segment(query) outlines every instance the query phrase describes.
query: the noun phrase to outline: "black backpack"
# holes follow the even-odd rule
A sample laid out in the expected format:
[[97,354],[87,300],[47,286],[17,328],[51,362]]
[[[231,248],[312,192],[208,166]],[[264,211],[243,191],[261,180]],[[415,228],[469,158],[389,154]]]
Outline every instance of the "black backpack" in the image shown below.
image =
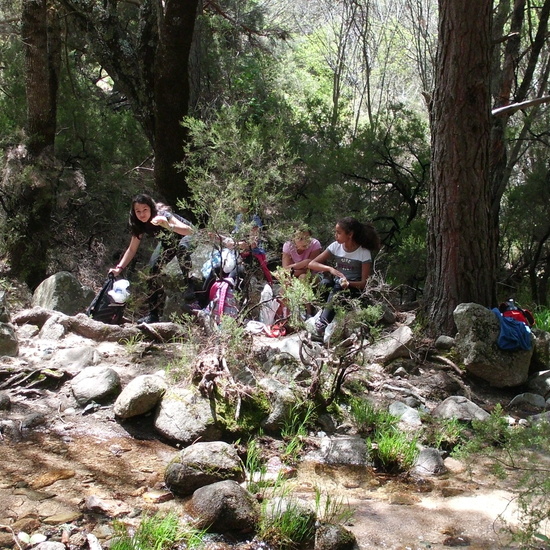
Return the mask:
[[109,274],[108,278],[105,283],[88,308],[86,314],[93,319],[107,324],[118,325],[122,323],[125,306],[125,303],[118,303],[108,294],[113,288],[115,282],[115,278],[113,274]]

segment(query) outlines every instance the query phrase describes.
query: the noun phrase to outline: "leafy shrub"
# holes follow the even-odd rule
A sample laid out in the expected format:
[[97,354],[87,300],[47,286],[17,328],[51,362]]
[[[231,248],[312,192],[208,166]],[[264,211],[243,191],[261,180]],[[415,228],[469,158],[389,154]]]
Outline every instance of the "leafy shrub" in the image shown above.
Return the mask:
[[550,332],[550,309],[548,308],[540,307],[535,310],[533,314],[535,318],[535,327],[541,330],[545,331]]
[[289,310],[290,316],[289,323],[294,328],[301,328],[304,324],[302,315],[306,310],[308,304],[318,303],[318,299],[310,279],[300,279],[292,276],[289,271],[279,267],[276,272],[276,278],[281,286],[280,295]]
[[436,418],[430,415],[426,415],[423,419],[423,426],[422,441],[424,445],[445,451],[450,452],[461,443],[466,427],[464,423],[455,418]]

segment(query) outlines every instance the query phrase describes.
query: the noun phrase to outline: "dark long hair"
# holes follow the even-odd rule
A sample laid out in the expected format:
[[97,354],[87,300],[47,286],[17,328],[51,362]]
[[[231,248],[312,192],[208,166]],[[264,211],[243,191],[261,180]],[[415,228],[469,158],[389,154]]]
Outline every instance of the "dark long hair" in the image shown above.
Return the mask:
[[139,237],[145,233],[151,231],[150,226],[152,227],[149,222],[141,222],[137,217],[134,210],[135,204],[144,204],[149,206],[151,210],[151,219],[157,215],[157,206],[152,197],[146,194],[137,194],[132,200],[129,216],[129,223],[131,234],[134,236]]
[[337,223],[346,234],[352,233],[355,242],[362,247],[368,249],[373,252],[377,252],[380,248],[381,245],[379,236],[374,226],[370,223],[363,223],[352,217],[346,217],[339,220]]

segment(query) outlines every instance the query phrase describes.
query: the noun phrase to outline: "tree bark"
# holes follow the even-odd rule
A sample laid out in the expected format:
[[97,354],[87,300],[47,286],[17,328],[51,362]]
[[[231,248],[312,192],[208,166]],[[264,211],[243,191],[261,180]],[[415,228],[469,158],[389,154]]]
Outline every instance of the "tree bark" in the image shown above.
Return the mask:
[[48,148],[53,152],[56,130],[57,100],[58,84],[61,58],[60,53],[60,35],[55,15],[52,6],[48,6],[47,0],[24,0],[22,7],[22,39],[25,49],[25,74],[26,88],[28,149],[32,156],[37,156]]
[[428,273],[425,296],[429,318],[433,329],[440,333],[449,334],[456,332],[452,314],[457,305],[463,302],[474,302],[488,306],[492,305],[495,293],[496,267],[492,251],[490,213],[491,198],[489,172],[490,104],[491,0],[472,0],[464,3],[453,0],[439,0],[439,40],[437,70],[431,114],[432,142],[431,182],[428,207]]
[[[184,2],[177,0],[166,0],[165,11],[160,23],[159,44],[156,58],[154,87],[155,93],[155,181],[158,189],[169,204],[176,205],[177,200],[190,198],[185,172],[175,166],[184,160],[183,148],[187,138],[186,129],[180,124],[189,111],[190,91],[189,69],[191,49],[199,0],[188,0]],[[190,217],[190,212],[185,213]]]
[[11,171],[2,183],[4,195],[2,203],[6,212],[5,231],[6,253],[10,264],[12,275],[26,282],[32,290],[44,279],[47,273],[50,244],[51,215],[54,202],[55,171],[52,167],[56,127],[58,79],[60,68],[60,35],[56,13],[46,0],[24,0],[22,6],[22,24],[21,31],[25,52],[25,75],[27,106],[27,155],[20,155],[21,163],[15,163],[19,169]]

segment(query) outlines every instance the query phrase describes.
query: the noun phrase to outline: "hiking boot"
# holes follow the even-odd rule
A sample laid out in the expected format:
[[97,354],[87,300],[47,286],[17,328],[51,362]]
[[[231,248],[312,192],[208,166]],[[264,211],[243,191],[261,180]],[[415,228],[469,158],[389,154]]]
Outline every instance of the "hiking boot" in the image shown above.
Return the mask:
[[151,312],[145,316],[141,318],[137,321],[137,324],[147,324],[158,323],[159,319],[158,314],[154,313],[155,312]]

